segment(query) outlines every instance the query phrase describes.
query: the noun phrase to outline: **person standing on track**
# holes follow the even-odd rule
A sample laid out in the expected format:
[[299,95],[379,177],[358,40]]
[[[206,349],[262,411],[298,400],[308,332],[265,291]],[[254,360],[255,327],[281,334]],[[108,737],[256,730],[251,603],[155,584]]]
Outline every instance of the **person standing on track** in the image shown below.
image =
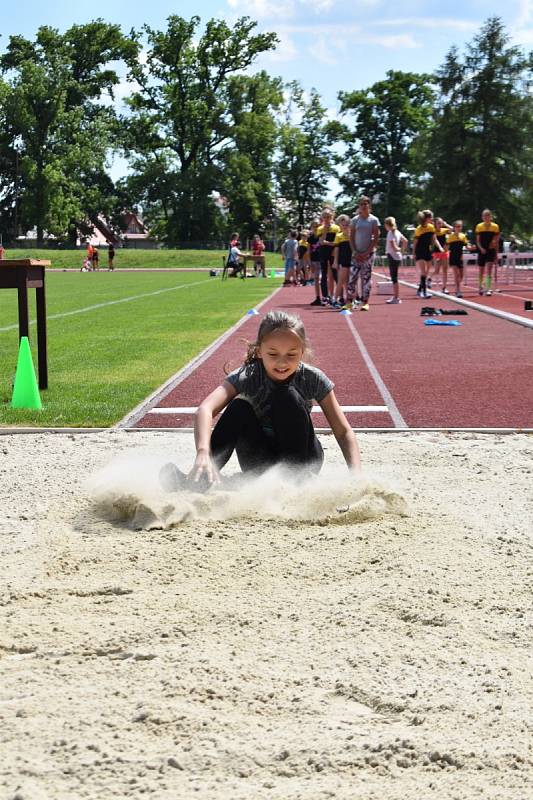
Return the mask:
[[380,222],[378,218],[371,213],[371,201],[367,196],[361,196],[358,203],[358,212],[350,222],[350,242],[353,255],[347,291],[348,299],[353,301],[356,293],[357,280],[361,279],[361,311],[368,311],[375,252],[379,244]]
[[432,262],[432,253],[433,249],[441,250],[443,249],[437,240],[435,228],[433,224],[433,212],[428,209],[418,213],[419,224],[414,233],[414,253],[416,265],[420,273],[420,281],[416,296],[426,298],[430,297],[427,290],[427,277],[429,274]]
[[337,275],[333,271],[333,250],[335,238],[340,229],[338,225],[333,222],[333,210],[329,207],[324,207],[321,217],[321,223],[316,231],[320,241],[321,284],[322,299],[327,302],[332,302],[334,297],[334,287],[337,280]]
[[402,262],[402,254],[403,250],[408,244],[406,237],[398,230],[395,217],[389,216],[384,221],[384,225],[387,231],[386,244],[386,251],[388,262],[390,275],[393,286],[393,296],[387,300],[387,304],[400,304],[401,300],[399,296],[398,270]]
[[300,232],[300,237],[298,241],[297,266],[297,280],[299,279],[300,284],[304,286],[307,284],[308,276],[308,268],[309,262],[308,255],[309,245],[307,239],[308,233],[305,229]]
[[346,295],[351,266],[352,252],[350,241],[350,219],[347,215],[343,214],[335,219],[341,230],[336,235],[334,242],[335,246],[334,250],[335,254],[334,257],[333,270],[337,272],[338,278],[336,290],[336,294],[333,301],[332,306],[342,310],[348,310],[348,305]]
[[461,220],[457,220],[454,224],[452,233],[447,236],[447,244],[449,252],[449,264],[453,269],[456,291],[455,293],[457,297],[462,298],[461,286],[463,279],[463,252],[464,248],[471,249],[467,237],[462,230],[463,224]]
[[[446,245],[447,236],[452,230],[452,226],[448,225],[440,216],[435,219],[435,227],[436,239],[442,248],[441,250],[435,249],[433,252],[433,279],[438,275],[442,266],[442,292],[448,294],[447,284],[448,264],[448,251]],[[432,288],[432,278],[428,277],[427,282],[428,288]]]
[[285,278],[283,286],[296,286],[295,278],[297,257],[298,250],[297,231],[291,230],[287,238],[283,243],[281,247],[282,258],[284,259]]
[[482,213],[482,222],[478,223],[475,230],[478,253],[479,281],[479,295],[484,295],[483,284],[485,269],[487,270],[486,285],[486,296],[492,296],[492,277],[493,269],[497,261],[497,257],[500,234],[500,229],[498,225],[493,222],[492,213],[489,209],[485,209]]
[[[357,474],[360,469],[360,458],[357,440],[336,399],[332,381],[320,370],[304,362],[308,355],[309,345],[301,318],[281,311],[270,311],[261,322],[255,342],[250,345],[243,365],[228,375],[222,384],[206,397],[197,410],[195,421],[196,458],[189,479],[193,482],[205,481],[209,484],[220,483],[219,472],[235,450],[242,471],[259,474],[276,464],[285,464],[295,468],[298,476],[320,472],[323,461],[323,451],[314,431],[310,413],[314,402],[319,404],[330,425],[350,470]],[[212,431],[212,420],[224,410]]]
[[315,299],[309,304],[313,306],[322,306],[322,301],[320,291],[321,264],[320,261],[320,238],[317,233],[319,222],[316,218],[310,225],[310,232],[307,238],[309,249],[308,251],[310,264],[311,274],[313,280],[315,291]]

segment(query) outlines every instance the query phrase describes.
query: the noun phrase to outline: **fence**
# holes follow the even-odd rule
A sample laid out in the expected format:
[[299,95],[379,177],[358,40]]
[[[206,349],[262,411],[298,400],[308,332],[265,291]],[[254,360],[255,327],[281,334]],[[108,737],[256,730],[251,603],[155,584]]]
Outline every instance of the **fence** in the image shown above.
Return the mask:
[[[515,284],[520,282],[533,280],[533,251],[526,252],[508,252],[499,255],[495,278],[495,284],[502,283]],[[470,283],[477,284],[478,277],[477,268],[477,254],[467,254],[463,259],[465,267],[464,274],[464,284]],[[402,261],[403,266],[414,267],[416,262],[412,254],[406,254]],[[387,256],[379,255],[376,258],[376,265],[382,267],[388,267]]]

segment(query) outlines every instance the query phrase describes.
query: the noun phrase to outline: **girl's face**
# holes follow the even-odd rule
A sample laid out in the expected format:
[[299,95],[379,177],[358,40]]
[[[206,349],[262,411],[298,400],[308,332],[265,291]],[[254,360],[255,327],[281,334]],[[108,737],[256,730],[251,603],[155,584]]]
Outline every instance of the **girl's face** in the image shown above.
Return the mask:
[[492,220],[492,214],[489,212],[482,214],[482,216],[483,222],[487,224],[491,222]]
[[329,212],[324,212],[322,215],[322,220],[324,225],[330,225],[333,217],[331,213]]
[[454,232],[457,234],[461,232],[462,230],[462,224],[454,224]]
[[257,349],[257,357],[262,359],[267,375],[274,381],[281,382],[287,381],[296,371],[303,356],[304,349],[301,340],[294,331],[284,330],[280,330],[267,334]]

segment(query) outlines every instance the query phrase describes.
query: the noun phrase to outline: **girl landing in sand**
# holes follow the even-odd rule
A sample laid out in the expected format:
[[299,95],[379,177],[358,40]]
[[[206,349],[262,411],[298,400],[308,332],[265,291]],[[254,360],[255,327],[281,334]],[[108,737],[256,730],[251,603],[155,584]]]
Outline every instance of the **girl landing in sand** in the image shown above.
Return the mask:
[[[228,376],[221,385],[205,398],[198,409],[195,422],[196,459],[188,482],[206,481],[210,484],[220,482],[219,471],[228,461],[235,449],[242,472],[261,472],[276,464],[287,464],[305,472],[319,473],[323,460],[323,452],[314,430],[310,414],[313,400],[319,404],[330,425],[350,470],[360,471],[360,457],[356,438],[337,401],[331,380],[320,370],[304,362],[309,348],[303,324],[298,317],[279,311],[271,311],[265,316],[259,328],[256,342],[250,345],[244,364]],[[224,409],[223,413],[212,432],[212,419]]]

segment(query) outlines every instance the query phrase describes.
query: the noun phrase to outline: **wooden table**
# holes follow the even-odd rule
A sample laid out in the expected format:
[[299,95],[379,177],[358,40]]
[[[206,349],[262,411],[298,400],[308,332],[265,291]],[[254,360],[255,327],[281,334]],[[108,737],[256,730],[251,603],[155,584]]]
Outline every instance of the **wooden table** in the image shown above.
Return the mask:
[[18,289],[19,340],[24,336],[29,337],[28,289],[36,288],[38,363],[39,389],[48,389],[47,341],[46,322],[45,280],[45,267],[50,266],[51,262],[47,260],[23,259],[2,259],[0,263],[0,289]]
[[251,262],[254,264],[260,264],[259,272],[265,275],[265,256],[263,255],[243,254],[242,257],[244,268],[244,277],[248,276],[247,275],[247,263]]

